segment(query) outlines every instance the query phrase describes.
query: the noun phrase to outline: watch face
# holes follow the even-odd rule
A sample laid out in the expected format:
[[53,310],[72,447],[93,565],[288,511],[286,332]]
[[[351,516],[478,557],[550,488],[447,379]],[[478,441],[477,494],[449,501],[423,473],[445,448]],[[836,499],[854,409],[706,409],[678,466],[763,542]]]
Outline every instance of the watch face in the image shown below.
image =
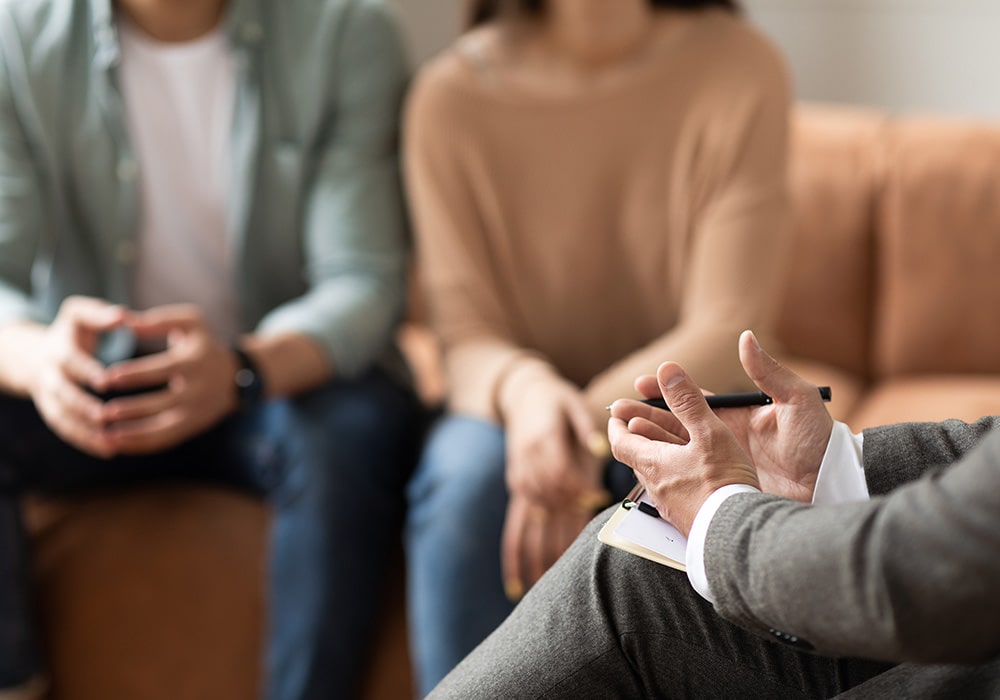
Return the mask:
[[262,400],[264,395],[263,379],[256,370],[252,360],[244,351],[233,348],[240,365],[233,377],[239,405],[242,410],[250,409]]
[[250,369],[245,367],[238,370],[234,378],[235,382],[240,389],[246,389],[252,386],[256,379],[256,374]]

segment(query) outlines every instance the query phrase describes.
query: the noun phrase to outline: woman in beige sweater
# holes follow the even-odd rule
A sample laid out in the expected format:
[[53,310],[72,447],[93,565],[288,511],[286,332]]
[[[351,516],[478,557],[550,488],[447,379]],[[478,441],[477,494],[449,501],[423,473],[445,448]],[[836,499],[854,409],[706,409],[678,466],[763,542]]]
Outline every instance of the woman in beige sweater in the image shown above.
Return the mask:
[[420,691],[428,690],[505,617],[516,600],[556,559],[600,506],[631,485],[631,472],[610,461],[606,449],[607,404],[635,393],[631,382],[668,359],[682,363],[699,384],[719,392],[749,387],[735,351],[739,331],[749,327],[767,339],[787,240],[786,150],[789,91],[785,65],[775,49],[741,18],[729,0],[492,0],[473,7],[474,27],[422,70],[411,94],[405,125],[406,180],[416,227],[417,257],[431,324],[442,343],[449,388],[447,412],[432,432],[411,487],[407,540],[412,636]]

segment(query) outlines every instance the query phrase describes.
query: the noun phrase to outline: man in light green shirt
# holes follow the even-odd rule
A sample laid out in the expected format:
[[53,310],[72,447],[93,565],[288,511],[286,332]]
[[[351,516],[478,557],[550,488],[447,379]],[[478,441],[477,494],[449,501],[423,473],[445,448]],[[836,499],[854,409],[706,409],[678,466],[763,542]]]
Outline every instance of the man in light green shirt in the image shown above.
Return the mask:
[[[373,619],[384,548],[394,537],[418,409],[392,338],[404,307],[406,230],[397,163],[397,114],[407,81],[406,62],[395,25],[380,0],[118,0],[1,0],[0,5],[0,545],[0,616],[0,695],[45,674],[28,613],[25,536],[16,514],[16,500],[24,490],[67,492],[90,484],[181,477],[220,481],[268,496],[275,505],[267,692],[269,698],[350,697]],[[363,509],[377,526],[363,544],[335,535]],[[374,505],[357,497],[378,490],[388,497]]]

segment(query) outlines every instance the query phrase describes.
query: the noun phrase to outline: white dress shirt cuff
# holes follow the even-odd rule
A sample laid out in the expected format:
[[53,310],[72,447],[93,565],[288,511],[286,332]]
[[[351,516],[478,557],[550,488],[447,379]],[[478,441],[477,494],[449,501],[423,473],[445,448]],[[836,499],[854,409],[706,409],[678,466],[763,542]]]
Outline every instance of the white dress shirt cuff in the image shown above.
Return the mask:
[[685,556],[685,563],[689,580],[694,589],[703,597],[709,601],[714,603],[706,573],[704,561],[704,554],[705,542],[710,523],[721,504],[729,497],[741,493],[759,493],[758,489],[752,486],[743,484],[731,484],[715,490],[702,505],[697,514],[688,535]]
[[870,496],[864,474],[862,456],[863,434],[852,434],[846,424],[838,421],[834,425],[817,477],[812,500],[813,505],[825,505],[868,500]]
[[[862,458],[863,434],[852,434],[846,424],[838,421],[834,425],[817,477],[811,504],[821,505],[868,500],[870,496],[864,475]],[[735,484],[721,487],[711,494],[698,511],[688,537],[685,556],[687,573],[690,583],[703,598],[714,603],[705,568],[704,549],[710,523],[718,509],[727,498],[738,493],[759,492],[755,487],[741,484]]]

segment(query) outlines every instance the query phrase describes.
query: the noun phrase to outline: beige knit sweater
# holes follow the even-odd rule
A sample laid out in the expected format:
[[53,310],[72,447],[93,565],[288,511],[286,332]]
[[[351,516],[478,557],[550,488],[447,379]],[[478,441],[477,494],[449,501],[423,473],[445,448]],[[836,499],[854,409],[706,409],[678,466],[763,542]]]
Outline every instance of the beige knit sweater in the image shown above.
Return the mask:
[[422,69],[410,94],[405,121],[405,175],[414,219],[420,279],[432,327],[442,340],[452,410],[503,422],[496,400],[505,382],[522,372],[555,372],[583,389],[595,415],[616,398],[635,395],[633,380],[667,360],[679,361],[704,388],[724,392],[749,385],[737,356],[738,333],[748,327],[768,339],[788,238],[786,164],[789,87],[784,63],[773,47],[743,20],[721,11],[674,13],[662,25],[671,33],[657,44],[655,57],[641,61],[597,88],[549,94],[504,77],[503,29],[489,26],[465,37]]

